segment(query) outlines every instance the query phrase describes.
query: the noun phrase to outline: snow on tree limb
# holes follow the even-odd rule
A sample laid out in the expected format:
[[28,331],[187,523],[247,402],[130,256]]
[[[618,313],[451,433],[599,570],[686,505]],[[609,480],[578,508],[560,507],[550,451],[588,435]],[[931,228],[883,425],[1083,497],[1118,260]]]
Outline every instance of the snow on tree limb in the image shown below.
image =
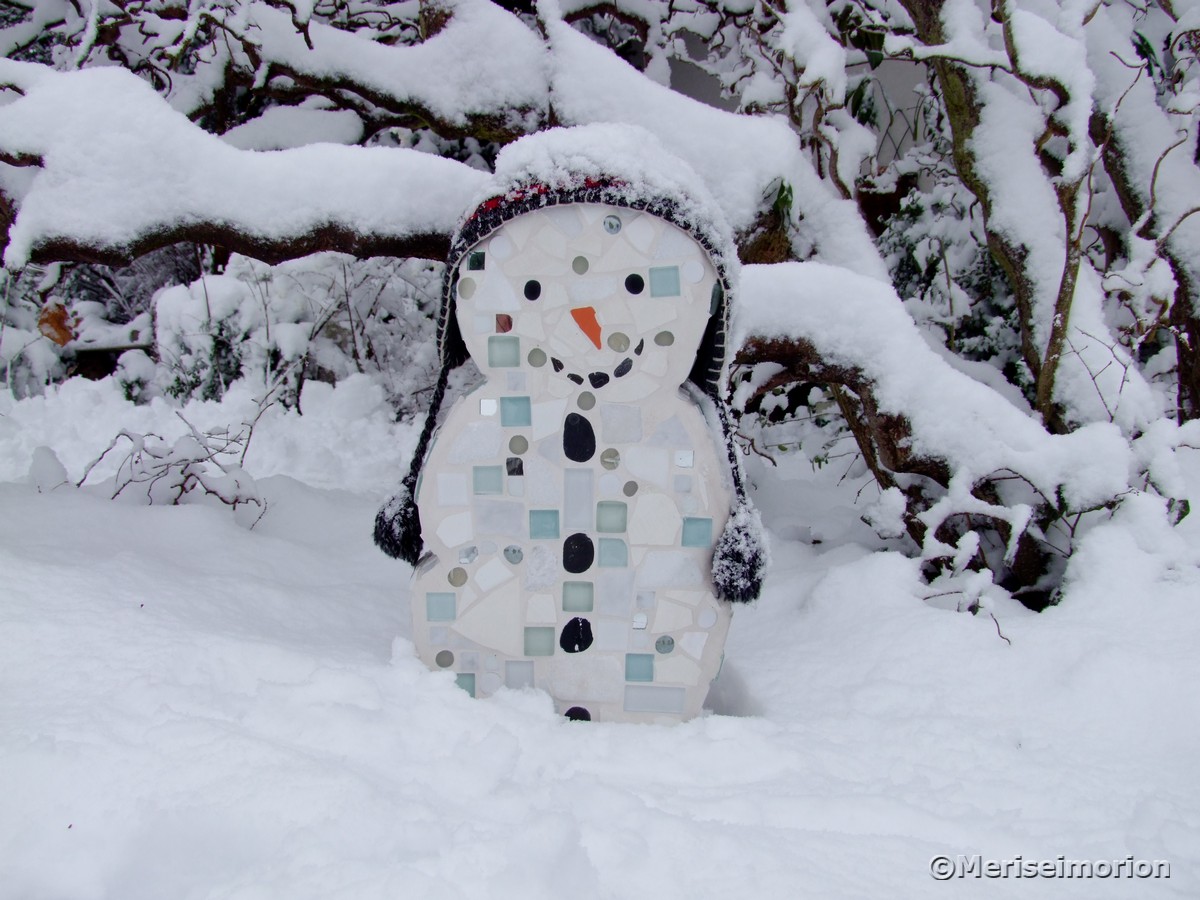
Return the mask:
[[[74,260],[119,262],[180,239],[216,243],[266,260],[279,260],[319,250],[437,256],[478,175],[460,165],[400,151],[309,146],[274,155],[237,155],[187,124],[131,77],[106,68],[64,74],[4,60],[0,81],[27,95],[0,109],[0,161],[37,167],[32,176],[0,168],[0,189],[15,213],[5,260],[11,268],[29,261]],[[573,29],[548,5],[543,11],[546,43],[516,17],[484,0],[460,0],[442,30],[419,45],[385,46],[312,20],[299,32],[290,15],[261,3],[244,4],[235,18],[221,6],[206,7],[229,33],[230,64],[266,80],[278,74],[318,92],[359,95],[368,106],[428,119],[448,133],[515,134],[538,127],[550,114],[569,124],[604,122],[640,124],[698,169],[736,232],[751,233],[783,184],[790,189],[792,224],[811,239],[819,258],[887,279],[887,273],[858,211],[821,180],[786,120],[722,112],[661,86]]]
[[[1127,487],[1132,454],[1118,427],[1101,421],[1069,434],[1052,434],[995,391],[954,369],[930,348],[890,287],[820,262],[743,266],[738,305],[734,306],[731,345],[740,349],[735,361],[764,361],[764,349],[782,360],[788,342],[809,344],[823,368],[815,374],[861,389],[869,388],[880,413],[905,419],[909,431],[895,443],[909,458],[887,464],[937,480],[958,479],[964,501],[975,483],[1003,469],[1018,473],[1047,498],[1061,497],[1076,510],[1105,502]],[[948,464],[946,475],[937,471],[937,460]]]
[[13,169],[0,170],[0,186],[16,210],[3,262],[12,269],[37,260],[66,259],[120,261],[174,241],[190,239],[220,244],[268,260],[280,260],[320,250],[442,257],[446,238],[468,201],[488,176],[460,163],[409,150],[315,145],[267,154],[236,150],[198,128],[163,102],[147,84],[125,70],[111,67],[59,73],[37,65],[0,60],[0,81],[24,92],[0,111],[0,153],[9,161],[38,162],[25,180]]
[[322,91],[349,90],[389,112],[410,113],[434,126],[443,134],[493,135],[507,141],[535,127],[547,105],[547,86],[543,63],[544,49],[538,37],[516,17],[486,0],[458,0],[444,5],[450,16],[444,27],[425,42],[409,46],[389,46],[362,39],[359,35],[317,22],[307,23],[303,32],[298,31],[290,14],[260,2],[246,5],[246,26],[236,31],[261,81],[279,73]]

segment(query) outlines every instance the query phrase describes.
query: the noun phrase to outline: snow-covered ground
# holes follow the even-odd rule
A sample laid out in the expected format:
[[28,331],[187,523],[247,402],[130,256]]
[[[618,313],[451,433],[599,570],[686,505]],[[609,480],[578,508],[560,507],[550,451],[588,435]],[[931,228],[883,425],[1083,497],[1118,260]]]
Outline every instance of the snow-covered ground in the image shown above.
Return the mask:
[[[220,506],[145,507],[108,499],[102,488],[38,490],[27,477],[38,446],[50,446],[75,480],[120,427],[176,435],[185,427],[164,402],[136,408],[109,382],[72,381],[43,397],[16,402],[0,393],[0,896],[3,900],[249,898],[870,897],[1193,897],[1200,894],[1200,698],[1200,514],[1169,530],[1151,497],[1133,497],[1085,538],[1071,565],[1064,602],[1038,616],[993,593],[990,613],[956,613],[919,580],[914,562],[880,545],[858,518],[854,486],[792,454],[776,470],[753,470],[776,559],[761,601],[736,613],[710,715],[676,728],[565,722],[539,692],[509,692],[478,702],[417,662],[409,639],[408,568],[376,551],[369,533],[378,501],[397,484],[414,437],[408,425],[393,425],[381,391],[361,376],[334,388],[309,383],[300,416],[272,408],[258,425],[245,464],[271,505],[251,532]],[[930,859],[940,854],[998,860],[1169,860],[1170,879],[930,878]],[[190,404],[186,416],[199,428],[239,421],[254,411],[251,397],[235,389],[222,403]],[[1200,499],[1200,451],[1183,451],[1193,501]]]

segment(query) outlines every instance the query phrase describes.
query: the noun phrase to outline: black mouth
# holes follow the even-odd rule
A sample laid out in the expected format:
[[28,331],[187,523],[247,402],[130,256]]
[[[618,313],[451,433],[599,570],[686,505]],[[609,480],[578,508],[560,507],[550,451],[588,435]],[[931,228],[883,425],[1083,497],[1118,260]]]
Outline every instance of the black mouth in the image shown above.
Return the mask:
[[[634,360],[630,357],[624,357],[614,368],[611,373],[602,371],[595,371],[588,374],[586,379],[594,389],[599,389],[607,385],[612,378],[621,378],[632,370]],[[584,376],[572,371],[566,371],[566,377],[578,385],[583,385],[585,380]],[[551,357],[550,361],[555,372],[562,373],[566,368],[564,363],[557,358]],[[645,346],[645,340],[641,339],[633,352],[635,356],[641,356]]]

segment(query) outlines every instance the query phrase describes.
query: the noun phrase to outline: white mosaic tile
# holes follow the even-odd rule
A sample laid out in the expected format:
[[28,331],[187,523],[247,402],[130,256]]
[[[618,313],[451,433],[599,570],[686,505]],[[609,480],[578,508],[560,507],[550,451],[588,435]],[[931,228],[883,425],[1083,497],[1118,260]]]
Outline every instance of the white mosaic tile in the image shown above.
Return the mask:
[[452,627],[452,631],[477,644],[510,656],[523,656],[523,613],[519,587],[516,581],[511,581],[488,595],[488,603],[478,603],[459,617]]
[[475,574],[475,583],[480,591],[489,592],[515,576],[512,570],[503,562],[499,559],[493,559],[479,568]]
[[661,230],[656,221],[647,215],[639,215],[623,228],[622,233],[636,251],[642,255],[648,254],[659,235]]
[[690,631],[676,637],[677,648],[694,658],[699,659],[702,655],[709,637],[707,632]]
[[[593,624],[594,641],[593,649],[599,652],[618,652],[625,651],[628,647],[630,627],[626,622],[608,621],[598,621]],[[625,680],[622,673],[621,681]]]
[[526,620],[529,624],[555,624],[557,620],[558,609],[555,597],[548,593],[537,593],[529,596],[527,605]]
[[641,577],[638,583],[647,588],[674,587],[699,587],[705,585],[705,577],[701,570],[695,554],[686,550],[648,550],[641,565]]
[[448,547],[455,547],[468,541],[474,534],[473,517],[470,511],[447,516],[436,526],[436,533],[440,541]]
[[615,702],[621,699],[624,686],[623,663],[612,657],[594,656],[590,652],[555,658],[550,662],[549,671],[553,695],[558,698],[574,702]]
[[503,439],[503,432],[498,422],[486,421],[476,421],[466,425],[457,437],[450,443],[446,457],[447,462],[454,464],[488,461],[500,455]]
[[543,590],[557,587],[563,573],[558,552],[545,544],[537,543],[527,549],[523,565],[523,583],[526,590]]
[[655,679],[662,682],[691,683],[698,679],[700,675],[700,666],[691,658],[675,652],[665,656],[660,655],[655,662]]
[[563,399],[556,399],[532,404],[532,417],[531,440],[540,441],[550,436],[561,432],[567,409],[567,401]]
[[650,628],[653,633],[659,633],[675,631],[690,627],[693,623],[693,617],[692,610],[688,607],[663,598],[658,601]]
[[628,529],[629,539],[632,544],[667,546],[677,545],[682,525],[682,518],[675,502],[671,497],[656,493],[650,493],[635,500]]
[[659,424],[647,441],[650,446],[667,447],[675,449],[690,449],[692,445],[691,439],[678,416],[671,416]]
[[623,461],[629,474],[641,482],[645,482],[664,489],[668,487],[670,474],[670,456],[667,450],[645,447],[632,447],[627,450]]
[[445,507],[452,506],[466,506],[470,500],[470,496],[467,476],[460,472],[437,473],[436,481],[439,506]]
[[600,405],[600,417],[601,421],[600,438],[604,443],[636,443],[642,441],[642,411],[637,405],[604,403]]

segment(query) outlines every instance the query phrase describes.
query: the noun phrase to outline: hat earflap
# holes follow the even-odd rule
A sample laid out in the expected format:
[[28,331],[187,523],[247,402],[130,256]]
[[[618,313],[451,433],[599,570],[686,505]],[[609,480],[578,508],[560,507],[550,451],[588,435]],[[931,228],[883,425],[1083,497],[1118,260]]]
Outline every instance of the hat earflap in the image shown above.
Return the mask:
[[712,580],[718,596],[731,602],[746,603],[758,599],[770,559],[768,547],[759,513],[747,495],[739,452],[733,438],[733,433],[726,404],[720,397],[712,398],[721,427],[735,490],[735,501],[729,518],[715,548],[712,566]]

